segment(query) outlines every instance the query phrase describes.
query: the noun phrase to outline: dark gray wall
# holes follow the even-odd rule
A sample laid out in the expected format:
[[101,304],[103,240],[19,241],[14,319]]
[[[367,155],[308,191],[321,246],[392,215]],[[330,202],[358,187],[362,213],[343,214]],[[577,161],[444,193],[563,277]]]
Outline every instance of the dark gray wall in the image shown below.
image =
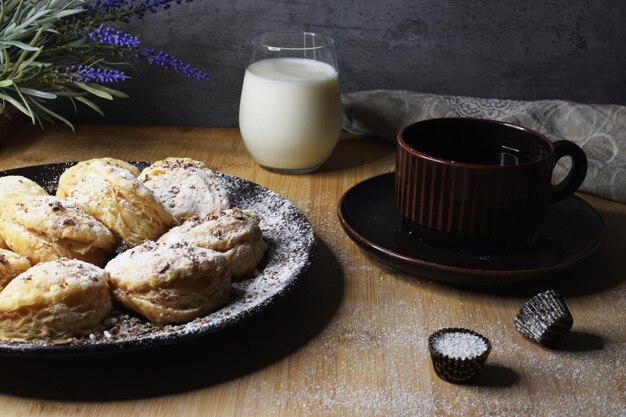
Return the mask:
[[108,116],[104,120],[83,109],[77,117],[83,121],[211,126],[237,126],[240,88],[246,61],[246,39],[265,31],[302,29],[327,33],[336,39],[342,89],[346,92],[367,89],[407,89],[432,93],[520,99],[560,98],[586,102],[626,104],[626,2],[622,0],[555,0],[549,1],[497,0],[379,0],[357,1],[318,0],[308,1],[262,0],[197,1],[144,17],[123,29],[140,34],[145,45],[163,49],[206,70],[212,76],[209,82],[199,82],[144,65],[138,65],[139,75],[120,86],[132,98],[103,106]]

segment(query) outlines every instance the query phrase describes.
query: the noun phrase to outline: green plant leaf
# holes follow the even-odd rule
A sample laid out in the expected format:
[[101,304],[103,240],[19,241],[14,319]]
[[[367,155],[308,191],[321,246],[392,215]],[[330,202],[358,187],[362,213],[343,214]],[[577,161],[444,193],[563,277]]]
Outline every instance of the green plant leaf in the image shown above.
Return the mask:
[[86,105],[91,108],[98,113],[103,117],[105,116],[104,112],[101,110],[102,109],[90,100],[85,97],[79,96],[74,99]]
[[8,72],[10,68],[10,62],[11,64],[10,56],[6,50],[2,50],[2,54],[4,63],[4,67],[2,73],[0,73],[0,76],[2,76]]
[[73,130],[74,130],[73,124],[71,122],[60,115],[47,108],[41,104],[36,101],[31,102],[44,114],[45,114],[49,115],[58,120],[64,123],[68,126]]
[[0,48],[4,49],[8,46],[14,46],[21,49],[28,51],[37,51],[41,48],[32,46],[19,41],[10,41],[6,40],[4,41],[0,41]]
[[[17,62],[11,75],[15,77],[18,74],[21,73],[22,64],[28,54],[28,50],[24,50],[20,55]],[[37,32],[31,41],[29,45],[29,46],[33,46],[39,39],[43,31],[43,27],[41,27]]]
[[41,98],[46,99],[56,99],[58,95],[51,93],[42,91],[24,87],[21,88],[22,93],[32,96]]
[[130,96],[123,92],[118,90],[114,89],[101,85],[98,84],[98,88],[105,92],[109,93],[112,96],[120,98],[129,98]]
[[54,18],[61,19],[65,17],[75,15],[81,13],[83,13],[87,10],[83,9],[68,9],[70,10],[66,10],[56,13]]
[[34,123],[34,117],[30,110],[15,99],[12,97],[6,94],[0,92],[0,99],[6,100],[8,102],[14,106],[19,110],[30,118],[32,118]]
[[18,94],[24,104],[29,111],[30,111],[32,122],[35,123],[35,114],[31,108],[27,100],[23,95],[17,85],[14,84],[12,87]]
[[33,53],[29,58],[22,63],[22,66],[25,67],[32,64],[35,59],[40,55],[43,50],[43,48],[41,48]]
[[113,96],[109,93],[100,89],[98,84],[73,83],[73,85],[74,85],[86,91],[99,97],[104,99],[111,100],[113,99]]

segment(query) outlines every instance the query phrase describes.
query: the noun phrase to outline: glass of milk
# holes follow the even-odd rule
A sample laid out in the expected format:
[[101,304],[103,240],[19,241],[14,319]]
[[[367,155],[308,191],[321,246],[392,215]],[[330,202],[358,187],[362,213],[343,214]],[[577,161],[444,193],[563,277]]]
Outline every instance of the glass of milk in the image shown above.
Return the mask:
[[244,143],[253,160],[266,169],[280,173],[301,174],[315,171],[330,155],[340,136],[342,115],[339,84],[334,43],[331,37],[309,32],[272,32],[252,38],[248,64],[245,74],[240,101],[239,124]]

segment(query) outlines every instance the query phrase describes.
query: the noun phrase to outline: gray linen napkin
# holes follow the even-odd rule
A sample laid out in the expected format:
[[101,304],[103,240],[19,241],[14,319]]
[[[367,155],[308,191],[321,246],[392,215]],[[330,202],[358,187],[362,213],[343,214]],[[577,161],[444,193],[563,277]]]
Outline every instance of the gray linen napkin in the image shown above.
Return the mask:
[[[589,169],[581,190],[626,203],[626,106],[582,104],[561,100],[521,101],[426,94],[399,90],[375,90],[342,94],[344,113],[343,128],[352,133],[369,136],[379,136],[395,144],[395,136],[400,129],[409,123],[430,118],[459,116],[485,118],[505,121],[521,125],[539,131],[554,141],[564,139],[573,141],[583,148],[589,160]],[[554,176],[562,178],[568,169],[568,163],[559,163]]]

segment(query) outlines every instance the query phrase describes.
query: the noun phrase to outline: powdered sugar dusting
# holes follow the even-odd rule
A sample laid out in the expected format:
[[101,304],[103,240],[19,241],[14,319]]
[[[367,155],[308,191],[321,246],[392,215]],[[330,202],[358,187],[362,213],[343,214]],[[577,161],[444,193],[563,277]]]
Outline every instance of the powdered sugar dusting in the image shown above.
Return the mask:
[[219,212],[230,207],[228,196],[219,184],[213,171],[205,167],[203,163],[185,158],[168,158],[144,169],[138,178],[149,189],[162,201],[166,209],[180,222],[195,216],[202,217]]
[[479,356],[486,351],[488,347],[484,340],[478,336],[467,332],[459,331],[452,331],[442,333],[433,340],[433,348],[440,353],[451,358],[462,359],[474,358]]
[[[516,333],[511,321],[516,308],[506,309],[502,312],[505,319],[488,321],[467,302],[453,322],[445,312],[451,307],[446,297],[422,298],[407,290],[406,296],[382,302],[374,309],[361,305],[345,305],[337,314],[337,318],[311,343],[289,358],[287,373],[299,376],[276,387],[275,380],[264,381],[257,388],[246,393],[250,406],[241,414],[254,415],[256,400],[261,401],[263,413],[269,415],[330,416],[386,416],[403,417],[426,416],[465,416],[488,417],[511,416],[626,416],[622,368],[626,355],[623,326],[618,323],[579,326],[577,332],[602,335],[606,344],[601,349],[562,351],[545,349],[525,339]],[[440,380],[433,371],[427,346],[428,337],[435,329],[452,325],[476,329],[491,340],[493,348],[486,366],[479,373],[480,382],[456,386]],[[562,394],[538,402],[538,390],[554,392],[556,387],[562,387]],[[430,322],[397,320],[398,315],[430,318]],[[432,288],[430,282],[414,279],[421,285]],[[379,283],[381,291],[387,286],[383,280]],[[466,293],[466,301],[475,297]],[[285,367],[285,361],[276,367]]]
[[40,288],[45,288],[50,292],[52,288],[65,290],[67,282],[70,281],[73,287],[84,289],[92,288],[94,283],[105,285],[106,279],[106,273],[101,269],[96,266],[89,263],[74,259],[62,258],[58,260],[40,263],[34,266],[14,279],[17,285],[18,282],[35,281]]
[[[315,251],[315,240],[311,224],[295,206],[278,194],[249,181],[222,173],[216,172],[217,177],[229,194],[233,206],[254,211],[262,218],[260,226],[269,249],[255,276],[243,281],[234,283],[229,304],[217,312],[181,325],[156,326],[144,320],[120,311],[115,311],[107,322],[109,326],[86,337],[68,340],[65,346],[46,346],[41,344],[6,341],[0,345],[0,351],[14,353],[25,352],[57,352],[118,350],[127,347],[146,346],[208,333],[233,324],[266,308],[293,286],[309,268]],[[47,175],[31,178],[49,189],[53,189],[61,172],[72,164],[53,164],[52,168],[43,166],[41,170],[47,170]]]

